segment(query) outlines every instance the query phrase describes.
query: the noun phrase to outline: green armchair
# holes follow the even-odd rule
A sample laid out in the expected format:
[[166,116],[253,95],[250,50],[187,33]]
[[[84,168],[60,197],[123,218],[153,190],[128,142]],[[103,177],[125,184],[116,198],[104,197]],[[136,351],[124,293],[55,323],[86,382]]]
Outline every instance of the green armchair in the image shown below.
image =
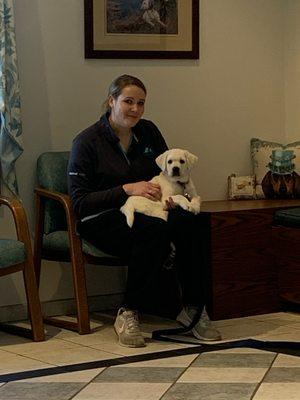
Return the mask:
[[39,300],[37,284],[34,269],[33,258],[29,230],[25,211],[20,201],[15,198],[11,199],[1,196],[0,199],[0,205],[8,207],[12,212],[14,219],[17,236],[17,239],[0,239],[0,277],[21,271],[23,272],[24,283],[28,308],[28,313],[31,324],[31,330],[11,324],[0,323],[0,329],[7,332],[31,338],[35,341],[44,341],[45,337],[41,309],[41,305]]
[[37,179],[39,187],[35,189],[36,197],[36,219],[34,253],[34,262],[38,285],[40,280],[41,264],[41,259],[51,260],[60,262],[65,261],[71,262],[73,277],[73,284],[77,315],[77,322],[74,322],[60,318],[45,316],[44,321],[50,324],[66,329],[77,331],[81,334],[86,334],[91,332],[87,293],[85,266],[86,263],[109,266],[121,266],[126,265],[124,261],[103,252],[86,241],[81,239],[76,232],[75,221],[72,207],[71,200],[68,194],[67,181],[67,169],[70,152],[47,152],[40,155],[37,161]]

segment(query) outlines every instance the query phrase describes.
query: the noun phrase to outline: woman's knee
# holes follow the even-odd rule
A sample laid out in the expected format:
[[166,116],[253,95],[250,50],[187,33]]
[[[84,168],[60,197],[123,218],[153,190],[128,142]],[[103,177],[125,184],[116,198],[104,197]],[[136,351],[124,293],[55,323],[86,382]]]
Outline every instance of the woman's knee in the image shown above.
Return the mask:
[[141,239],[145,239],[157,241],[162,241],[170,243],[170,237],[171,237],[169,229],[167,222],[159,218],[152,217],[146,216],[142,214],[138,214],[135,223],[132,229],[134,230],[136,236]]
[[188,211],[184,210],[180,208],[176,208],[176,209],[170,211],[169,214],[168,223],[170,227],[171,230],[175,229],[177,230],[178,229],[182,231],[186,231],[188,228],[188,231],[194,230],[196,228],[198,221],[198,216]]

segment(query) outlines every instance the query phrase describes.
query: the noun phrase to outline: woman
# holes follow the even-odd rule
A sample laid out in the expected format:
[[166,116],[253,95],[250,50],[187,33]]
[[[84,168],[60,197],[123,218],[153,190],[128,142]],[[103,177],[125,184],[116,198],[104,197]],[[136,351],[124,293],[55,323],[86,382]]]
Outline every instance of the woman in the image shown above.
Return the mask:
[[[195,216],[181,209],[174,209],[170,201],[167,205],[170,209],[168,222],[141,214],[136,215],[133,227],[129,229],[124,215],[120,212],[120,208],[129,196],[135,195],[142,196],[155,201],[160,199],[161,194],[160,187],[148,181],[160,172],[154,159],[168,148],[158,128],[150,121],[142,119],[147,92],[145,86],[137,77],[122,75],[114,80],[110,86],[107,99],[105,103],[106,112],[99,121],[82,132],[76,137],[73,143],[69,167],[69,190],[71,195],[79,233],[85,239],[100,249],[112,255],[119,256],[126,259],[128,263],[127,285],[123,305],[118,312],[114,326],[121,345],[131,347],[145,346],[145,342],[140,330],[136,311],[146,304],[151,302],[154,284],[162,267],[170,254],[171,240],[176,246],[176,260],[182,291],[182,300],[185,307],[177,318],[183,325],[188,325],[199,307],[203,308],[205,303],[204,292],[205,284],[202,271],[197,260],[199,245],[197,241],[199,227]],[[220,333],[211,326],[206,314],[192,330],[197,338],[207,340],[220,340]]]

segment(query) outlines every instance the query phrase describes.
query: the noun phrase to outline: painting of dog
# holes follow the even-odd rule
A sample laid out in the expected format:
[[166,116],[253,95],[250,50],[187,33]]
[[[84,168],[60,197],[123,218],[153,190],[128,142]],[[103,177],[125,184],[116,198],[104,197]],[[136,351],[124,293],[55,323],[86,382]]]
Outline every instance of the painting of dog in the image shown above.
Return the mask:
[[195,214],[200,213],[201,199],[197,192],[190,175],[192,168],[199,158],[186,150],[178,149],[171,149],[158,156],[155,161],[161,170],[160,174],[150,181],[160,185],[162,196],[160,201],[154,201],[141,196],[130,196],[120,210],[126,217],[128,226],[132,227],[134,220],[134,213],[137,212],[150,216],[157,217],[167,221],[168,217],[168,211],[166,208],[166,203],[171,197],[175,205]]

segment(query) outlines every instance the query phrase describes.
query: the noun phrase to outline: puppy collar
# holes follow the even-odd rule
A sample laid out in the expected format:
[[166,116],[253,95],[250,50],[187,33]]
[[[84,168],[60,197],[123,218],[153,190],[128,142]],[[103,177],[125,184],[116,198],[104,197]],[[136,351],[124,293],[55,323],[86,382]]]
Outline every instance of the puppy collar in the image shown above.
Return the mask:
[[185,187],[189,182],[189,180],[185,182],[177,181],[177,183],[185,188]]

